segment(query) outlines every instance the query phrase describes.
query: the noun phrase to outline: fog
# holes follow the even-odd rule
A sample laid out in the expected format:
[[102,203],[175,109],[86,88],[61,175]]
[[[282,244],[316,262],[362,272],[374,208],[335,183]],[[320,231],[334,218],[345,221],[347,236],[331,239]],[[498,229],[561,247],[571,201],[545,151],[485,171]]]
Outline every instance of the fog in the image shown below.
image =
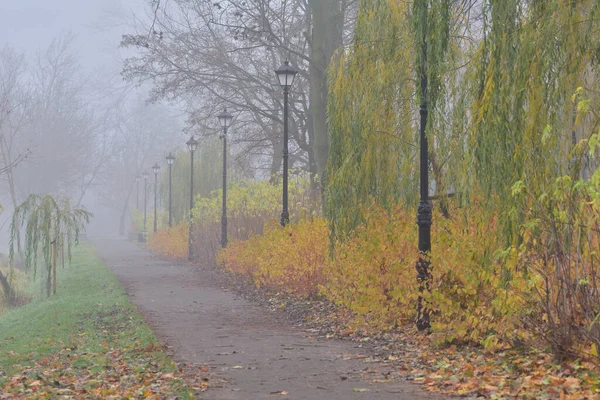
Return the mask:
[[0,7],[0,130],[2,141],[0,188],[0,252],[7,253],[9,227],[14,207],[32,193],[57,195],[70,198],[72,204],[80,204],[96,215],[87,231],[92,235],[115,235],[123,232],[123,225],[129,225],[131,207],[126,207],[135,175],[163,159],[164,154],[186,144],[181,130],[184,120],[180,107],[159,102],[148,104],[148,88],[125,82],[121,75],[125,53],[120,47],[122,35],[133,30],[146,11],[143,1],[121,0],[20,0],[15,2],[3,1]]
[[[6,252],[12,211],[31,194],[50,194],[70,201],[72,206],[83,206],[95,215],[88,229],[90,235],[108,236],[139,232],[141,222],[133,223],[141,205],[135,177],[150,171],[148,199],[152,199],[152,187],[162,188],[158,201],[159,211],[164,214],[166,167],[165,156],[171,152],[178,157],[174,196],[176,223],[181,223],[189,213],[189,175],[186,141],[193,134],[200,142],[195,169],[195,193],[204,196],[221,187],[222,130],[216,118],[226,107],[235,119],[227,134],[228,182],[263,179],[276,182],[283,168],[283,93],[274,72],[287,58],[298,71],[289,108],[289,166],[292,173],[321,176],[326,164],[322,146],[327,135],[324,97],[310,94],[309,74],[312,49],[307,45],[306,26],[311,20],[303,2],[294,3],[293,12],[282,3],[259,0],[251,2],[181,2],[150,0],[24,0],[0,5],[0,206],[0,252]],[[343,14],[348,19],[333,32],[322,30],[314,34],[330,54],[320,60],[312,75],[324,88],[326,63],[337,47],[349,41],[355,2],[346,4]],[[163,169],[154,187],[151,167],[157,162]],[[268,30],[256,31],[267,20]]]

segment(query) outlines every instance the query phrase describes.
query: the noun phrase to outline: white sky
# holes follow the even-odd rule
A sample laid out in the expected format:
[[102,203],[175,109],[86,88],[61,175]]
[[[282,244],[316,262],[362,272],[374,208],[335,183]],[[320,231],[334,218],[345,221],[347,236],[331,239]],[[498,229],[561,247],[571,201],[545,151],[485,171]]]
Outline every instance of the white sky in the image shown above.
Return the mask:
[[0,46],[9,45],[20,51],[26,51],[31,57],[36,51],[46,48],[56,36],[72,33],[76,39],[76,49],[81,57],[81,64],[87,71],[114,70],[119,67],[118,63],[119,55],[118,47],[122,34],[132,30],[126,26],[132,22],[134,10],[143,11],[143,0],[0,0]]

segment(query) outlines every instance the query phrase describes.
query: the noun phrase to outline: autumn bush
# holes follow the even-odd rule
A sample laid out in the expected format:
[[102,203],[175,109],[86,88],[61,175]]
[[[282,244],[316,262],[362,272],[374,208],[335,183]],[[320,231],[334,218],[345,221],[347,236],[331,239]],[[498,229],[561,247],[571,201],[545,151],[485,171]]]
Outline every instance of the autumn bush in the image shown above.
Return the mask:
[[336,243],[334,256],[325,267],[326,283],[321,286],[321,292],[334,302],[347,308],[355,313],[361,322],[386,330],[403,323],[410,321],[413,316],[417,293],[415,289],[415,271],[414,266],[418,257],[418,253],[414,241],[410,239],[417,234],[414,215],[408,213],[399,205],[391,214],[378,206],[364,212],[365,222],[356,229],[346,241]]
[[[475,202],[468,209],[454,207],[450,209],[451,218],[444,217],[436,209],[432,229],[432,251],[430,259],[433,272],[430,292],[423,293],[424,299],[432,315],[432,330],[441,340],[485,342],[489,345],[496,344],[497,337],[514,333],[515,324],[514,310],[520,307],[519,300],[506,294],[513,286],[502,284],[501,264],[493,258],[490,250],[495,244],[495,236],[490,234],[494,225],[494,218],[484,218]],[[415,239],[418,235],[414,212],[409,212],[401,204],[389,212],[377,206],[365,212],[365,222],[356,229],[348,240],[336,243],[335,256],[326,266],[326,283],[321,287],[322,293],[335,302],[353,311],[357,317],[356,322],[382,330],[413,323],[416,316],[416,306],[419,293],[415,268],[419,255]]]
[[[232,184],[228,189],[227,200],[228,234],[229,241],[245,240],[253,235],[262,234],[267,221],[278,220],[281,213],[281,201],[282,189],[280,185],[275,185],[264,181],[245,181]],[[194,245],[194,252],[200,264],[211,265],[215,263],[217,252],[221,247],[222,190],[212,191],[209,197],[197,197],[193,211],[194,221],[193,241]],[[307,178],[300,177],[289,180],[289,207],[291,220],[296,221],[302,218],[309,218],[318,214],[319,207]]]
[[[401,204],[389,212],[375,205],[365,212],[365,221],[344,241],[336,242],[333,258],[329,257],[329,228],[327,222],[321,219],[303,220],[284,229],[273,223],[267,225],[263,235],[254,235],[247,240],[233,243],[219,255],[219,265],[232,272],[249,277],[256,285],[274,288],[299,296],[307,297],[322,294],[334,302],[352,311],[356,317],[354,324],[384,330],[412,323],[415,317],[415,305],[419,296],[415,267],[419,255],[414,238],[418,235],[413,212],[407,211]],[[428,306],[435,315],[432,328],[443,340],[484,341],[494,345],[497,337],[503,338],[514,331],[516,318],[513,311],[519,309],[522,302],[521,298],[507,295],[513,286],[503,284],[500,263],[491,256],[489,250],[495,242],[489,231],[493,226],[493,220],[486,219],[472,206],[472,215],[467,215],[465,210],[457,208],[451,210],[453,217],[449,219],[435,214],[433,253],[431,259],[435,271],[430,293],[424,293]]]
[[[483,199],[472,198],[468,207],[449,207],[449,219],[436,210],[432,230],[432,251],[430,259],[433,271],[430,291],[422,293],[425,303],[432,313],[432,333],[439,341],[480,343],[490,350],[515,343],[548,344],[563,352],[568,348],[573,354],[582,354],[576,349],[585,349],[591,356],[597,353],[599,303],[597,280],[597,251],[599,247],[598,211],[587,213],[589,228],[579,240],[579,250],[570,255],[570,264],[562,261],[559,269],[556,264],[562,258],[552,249],[569,243],[568,237],[554,238],[549,234],[563,231],[547,226],[545,235],[538,231],[543,224],[524,218],[521,244],[504,246],[496,233],[497,216],[484,213],[482,205]],[[327,244],[329,233],[328,223],[321,219],[302,220],[284,229],[273,223],[267,224],[263,235],[252,235],[247,241],[236,241],[220,254],[219,265],[232,272],[249,277],[257,286],[273,288],[303,297],[321,294],[354,313],[353,325],[384,331],[412,324],[416,316],[415,306],[419,295],[415,266],[419,256],[416,244],[417,230],[414,213],[399,205],[389,212],[376,205],[365,211],[365,220],[345,241],[337,241],[332,259]],[[589,211],[594,208],[589,199],[577,203]],[[559,215],[559,209],[544,210],[545,215]],[[564,207],[564,199],[556,199],[555,206]],[[567,342],[561,337],[570,332]],[[598,193],[588,188],[585,193]]]
[[324,219],[318,217],[291,223],[285,227],[281,227],[276,221],[269,221],[265,226],[263,235],[252,235],[247,241],[235,241],[219,254],[218,264],[228,271],[248,277],[258,286],[276,289],[300,297],[312,297],[317,295],[320,285],[325,283],[324,267],[328,257],[328,224]]
[[170,228],[162,228],[148,238],[148,246],[152,251],[174,258],[180,259],[187,258],[188,254],[188,248],[189,224],[181,224]]
[[600,260],[600,169],[597,169],[590,180],[576,179],[566,176],[558,178],[548,190],[540,195],[535,195],[522,180],[513,185],[513,194],[522,205],[523,215],[519,217],[521,221],[520,242],[509,249],[519,255],[511,273],[526,277],[529,284],[528,290],[518,292],[528,306],[521,314],[523,322],[534,338],[550,348],[558,360],[576,357],[587,358],[599,363],[598,352],[600,345],[600,278],[599,274]]
[[[228,212],[228,239],[233,242],[247,239],[254,235],[262,235],[267,221],[278,220],[281,213],[281,186],[264,181],[244,181],[231,184],[228,190],[227,202]],[[214,265],[217,253],[221,246],[222,191],[218,190],[210,193],[208,197],[196,197],[193,212],[193,229],[192,240],[195,259],[201,265]],[[159,229],[156,235],[151,232],[151,223],[147,221],[149,240],[149,246],[152,250],[171,257],[181,258],[187,255],[188,237],[187,222],[172,229]],[[307,179],[301,176],[297,176],[289,181],[289,201],[290,217],[293,222],[304,218],[311,218],[319,214],[318,203]],[[143,226],[143,214],[136,210],[133,214],[134,226]],[[165,218],[160,217],[158,226],[164,226]]]

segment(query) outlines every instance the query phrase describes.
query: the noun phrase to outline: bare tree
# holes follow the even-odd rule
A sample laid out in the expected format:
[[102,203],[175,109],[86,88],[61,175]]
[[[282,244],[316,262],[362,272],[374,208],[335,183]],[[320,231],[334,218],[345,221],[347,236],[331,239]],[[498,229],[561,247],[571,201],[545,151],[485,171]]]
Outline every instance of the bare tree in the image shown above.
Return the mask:
[[27,117],[32,105],[31,89],[26,79],[26,60],[24,54],[20,54],[10,47],[4,47],[0,52],[0,153],[2,157],[1,162],[0,173],[6,176],[13,207],[17,207],[17,196],[15,190],[13,168],[20,162],[24,160],[29,153],[29,149],[19,146],[17,139],[27,121]]
[[181,135],[180,125],[177,116],[170,115],[167,109],[159,105],[147,105],[140,95],[131,101],[123,103],[120,107],[121,111],[116,117],[114,124],[115,134],[109,155],[97,179],[101,198],[106,206],[113,209],[119,213],[119,234],[124,234],[131,204],[131,200],[135,185],[135,177],[145,171],[150,172],[151,165],[157,162],[161,164],[167,152],[179,147],[185,142],[185,137]]
[[154,86],[151,99],[176,99],[185,101],[190,114],[190,122],[208,133],[214,133],[214,116],[225,106],[232,107],[237,113],[236,135],[234,141],[240,153],[255,160],[255,166],[261,168],[265,163],[265,158],[270,159],[268,169],[271,174],[279,171],[281,164],[283,95],[273,72],[286,58],[301,71],[292,91],[290,109],[291,163],[315,173],[323,171],[327,155],[326,92],[326,69],[335,50],[343,44],[345,26],[352,23],[351,12],[356,2],[343,0],[309,1],[225,0],[221,1],[184,0],[165,4],[153,1],[150,5],[146,23],[138,22],[137,33],[123,36],[122,47],[137,49],[138,55],[125,60],[124,75],[128,80],[139,82],[151,82]]

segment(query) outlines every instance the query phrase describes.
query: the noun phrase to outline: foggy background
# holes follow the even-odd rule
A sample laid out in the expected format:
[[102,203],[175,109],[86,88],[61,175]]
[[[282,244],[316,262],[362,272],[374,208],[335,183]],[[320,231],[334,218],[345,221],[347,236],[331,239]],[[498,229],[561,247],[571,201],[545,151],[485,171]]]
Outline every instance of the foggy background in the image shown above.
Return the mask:
[[[186,139],[181,130],[184,119],[178,107],[161,104],[146,106],[147,90],[126,84],[121,77],[122,61],[127,55],[118,47],[123,34],[133,29],[136,19],[147,14],[143,1],[129,0],[21,0],[14,2],[3,1],[0,5],[0,50],[24,58],[25,70],[21,79],[29,89],[32,80],[48,82],[55,76],[39,78],[50,69],[39,60],[44,59],[50,47],[63,47],[65,58],[71,62],[73,102],[86,110],[74,118],[68,115],[57,123],[45,121],[42,129],[33,121],[25,122],[18,132],[9,132],[4,124],[2,134],[6,138],[12,137],[11,147],[13,160],[21,155],[27,156],[13,170],[14,189],[17,205],[31,193],[58,192],[78,201],[95,215],[88,229],[89,235],[116,235],[118,231],[126,196],[131,197],[132,177],[136,170],[147,169],[157,161],[162,161],[166,150],[183,147]],[[4,208],[0,214],[0,253],[8,252],[8,233],[13,207],[8,174],[1,174],[0,179],[0,205]],[[82,126],[79,130],[87,133],[79,150],[71,138],[61,139],[61,132],[71,129],[65,121],[66,117]],[[23,110],[24,118],[39,114],[39,98],[28,94],[27,98],[36,98]],[[53,119],[59,111],[46,111],[48,118]],[[58,100],[48,98],[51,108]],[[141,141],[143,147],[134,151]],[[63,78],[71,79],[67,72]],[[120,170],[128,173],[120,176]],[[6,75],[6,66],[1,71]]]

